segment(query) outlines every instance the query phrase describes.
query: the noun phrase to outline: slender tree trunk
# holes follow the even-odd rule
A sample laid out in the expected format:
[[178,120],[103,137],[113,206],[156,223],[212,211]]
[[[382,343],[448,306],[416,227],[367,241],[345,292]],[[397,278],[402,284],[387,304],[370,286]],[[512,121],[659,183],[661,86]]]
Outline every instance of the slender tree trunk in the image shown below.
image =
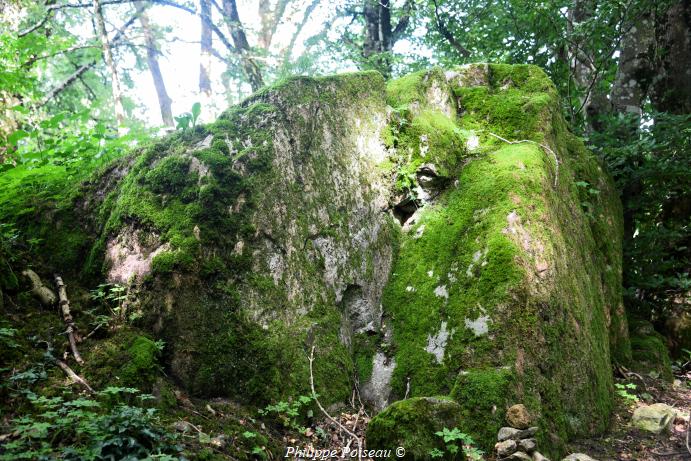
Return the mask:
[[312,0],[310,4],[305,8],[302,19],[293,32],[289,43],[287,47],[282,51],[283,59],[283,66],[285,67],[290,64],[294,48],[298,37],[301,32],[309,19],[309,18],[319,4],[320,0]]
[[639,117],[642,113],[642,105],[646,97],[655,72],[652,58],[655,46],[655,30],[652,12],[646,12],[629,31],[622,41],[619,63],[615,79],[610,92],[610,98],[615,112],[633,114]]
[[691,113],[691,0],[680,0],[671,6],[661,18],[656,28],[659,54],[658,73],[651,89],[651,101],[656,110],[678,114],[686,114]]
[[159,66],[157,45],[150,26],[149,19],[145,12],[145,5],[141,2],[137,2],[135,5],[138,13],[140,22],[142,26],[147,50],[147,62],[157,94],[162,120],[166,126],[174,126],[172,111],[171,107],[172,101],[167,92],[164,80]]
[[200,0],[201,30],[200,50],[201,52],[199,76],[199,90],[203,97],[210,98],[211,94],[211,85],[210,74],[211,60],[212,38],[212,31],[206,19],[211,17],[211,4],[210,0]]
[[391,5],[389,0],[364,0],[363,9],[363,14],[365,21],[365,38],[362,50],[362,55],[366,62],[365,67],[373,68],[379,71],[386,77],[391,76],[392,64],[391,52],[395,43],[406,29],[410,20],[410,12],[413,2],[409,0],[405,2],[402,13],[395,28],[392,25]]
[[223,12],[225,21],[234,43],[235,48],[237,49],[243,70],[251,86],[253,91],[256,91],[265,85],[259,67],[250,55],[251,49],[242,25],[235,0],[223,0]]
[[259,0],[259,13],[261,26],[259,36],[259,47],[267,51],[268,52],[272,43],[273,36],[284,14],[289,1],[287,0],[278,0],[274,8],[272,9],[270,0]]
[[[623,125],[617,135],[619,141],[624,144],[634,141],[638,135],[642,113],[642,106],[645,101],[655,71],[652,58],[654,54],[655,42],[655,30],[652,10],[642,15],[622,40],[618,67],[614,82],[610,91],[610,99],[614,113],[629,116],[628,124]],[[632,239],[636,227],[635,218],[638,212],[635,205],[643,190],[643,185],[640,179],[633,179],[623,187],[622,200],[624,207],[624,239]],[[631,162],[639,162],[636,158]],[[634,164],[632,168],[639,167]]]
[[114,62],[112,51],[109,41],[102,12],[100,0],[94,0],[92,2],[96,24],[97,32],[100,38],[102,45],[105,62],[111,74],[111,81],[113,100],[114,98],[116,120],[118,124],[118,132],[122,133],[123,126],[125,121],[125,112],[123,102],[123,96],[118,72]]
[[[583,111],[588,131],[598,131],[602,129],[602,125],[599,120],[601,116],[609,112],[609,102],[606,95],[599,90],[597,70],[595,62],[595,56],[587,51],[588,47],[583,45],[582,37],[573,37],[572,42],[567,46],[569,63],[574,84],[583,94],[580,98],[580,106]],[[573,36],[574,27],[585,21],[591,19],[597,7],[595,0],[574,0],[572,7],[568,11],[568,21],[567,28],[569,35]]]
[[389,0],[365,0],[363,11],[365,22],[365,38],[363,46],[363,56],[368,62],[368,66],[372,67],[381,72],[388,77],[391,73],[391,60],[389,54],[393,46],[392,39],[390,8]]

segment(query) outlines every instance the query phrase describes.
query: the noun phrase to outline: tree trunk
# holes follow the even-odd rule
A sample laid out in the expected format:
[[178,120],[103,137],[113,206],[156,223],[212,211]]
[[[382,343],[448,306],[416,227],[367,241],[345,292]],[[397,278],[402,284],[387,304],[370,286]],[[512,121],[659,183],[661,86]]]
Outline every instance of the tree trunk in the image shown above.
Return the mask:
[[264,86],[264,82],[259,67],[250,55],[251,49],[239,17],[237,6],[235,0],[223,0],[223,10],[224,18],[238,53],[243,70],[254,92]]
[[389,54],[393,46],[390,9],[389,0],[365,0],[363,11],[365,22],[365,38],[363,46],[363,56],[367,62],[367,66],[378,70],[387,77],[391,75],[391,58]]
[[147,52],[147,62],[157,94],[162,120],[166,126],[174,126],[174,122],[171,107],[172,101],[167,92],[158,60],[159,53],[153,33],[149,23],[149,19],[145,12],[145,5],[141,2],[137,2],[135,5],[140,17],[139,18],[143,30]]
[[655,71],[652,60],[655,46],[655,33],[653,15],[651,11],[644,14],[623,38],[617,73],[610,92],[610,99],[615,112],[633,114],[639,118],[643,112],[641,108],[649,89]]
[[[610,99],[614,113],[630,117],[629,123],[624,125],[621,131],[615,134],[622,144],[626,144],[636,139],[638,135],[642,113],[642,106],[648,93],[653,76],[655,72],[652,59],[655,46],[655,32],[653,14],[652,9],[644,13],[622,39],[619,61],[615,80],[610,91]],[[638,212],[634,205],[643,191],[643,185],[640,179],[631,179],[624,187],[622,193],[622,200],[624,212],[624,236],[625,240],[632,238],[636,227],[635,218]],[[638,165],[631,165],[632,168],[638,168]]]
[[94,17],[96,21],[97,32],[100,38],[103,50],[104,58],[107,66],[111,74],[111,79],[112,93],[114,101],[116,118],[118,125],[118,131],[121,135],[125,119],[125,115],[121,85],[117,69],[115,65],[111,47],[109,41],[106,30],[105,23],[102,12],[100,0],[93,0]]
[[572,80],[583,94],[580,98],[580,107],[584,114],[587,130],[592,132],[601,130],[602,126],[599,120],[601,116],[609,112],[610,106],[607,95],[598,90],[598,82],[599,78],[595,61],[595,56],[587,51],[589,47],[583,46],[582,37],[573,37],[573,28],[577,25],[591,18],[596,10],[597,6],[595,0],[575,0],[568,13],[569,20],[567,26],[568,32],[573,38],[567,48]]
[[211,18],[211,5],[210,0],[200,0],[201,29],[200,52],[201,50],[199,77],[199,91],[205,98],[210,98],[211,94],[211,84],[210,75],[211,59],[212,37],[212,32],[207,20]]
[[691,113],[691,0],[681,0],[670,7],[657,26],[657,49],[661,51],[657,68],[659,72],[651,90],[651,101],[656,110],[678,114],[686,114]]
[[285,66],[289,65],[292,59],[292,54],[298,37],[304,28],[311,15],[319,4],[320,0],[312,0],[307,6],[304,11],[303,16],[300,22],[296,27],[292,35],[289,43],[282,53],[283,57],[283,65]]
[[399,19],[395,27],[392,26],[392,20],[390,0],[364,0],[363,11],[365,22],[365,37],[362,50],[362,55],[365,60],[365,67],[380,71],[387,79],[391,74],[392,66],[392,51],[395,43],[408,26],[413,2],[409,0],[405,2]]
[[259,36],[259,46],[268,52],[272,43],[273,36],[284,14],[289,0],[278,0],[275,7],[272,10],[270,0],[259,0],[259,13],[261,25]]

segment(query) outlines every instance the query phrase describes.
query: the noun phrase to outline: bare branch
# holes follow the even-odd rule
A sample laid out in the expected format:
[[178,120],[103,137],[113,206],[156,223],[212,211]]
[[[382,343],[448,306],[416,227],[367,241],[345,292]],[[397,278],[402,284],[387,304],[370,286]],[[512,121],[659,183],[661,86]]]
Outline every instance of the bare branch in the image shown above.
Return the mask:
[[65,324],[67,325],[67,333],[72,353],[76,362],[83,365],[84,362],[79,353],[76,344],[75,333],[76,329],[72,315],[71,316],[69,301],[67,297],[66,287],[60,275],[55,274],[54,278],[58,289],[59,303]]
[[413,8],[413,4],[412,0],[407,0],[403,7],[403,14],[400,18],[392,33],[392,41],[396,42],[405,31],[409,24],[410,20],[411,12]]
[[[38,105],[38,107],[42,107],[77,80],[86,72],[95,66],[98,60],[94,60],[83,65],[73,72],[68,78],[48,92],[48,93]],[[139,15],[137,12],[121,27],[111,41],[112,44],[119,42],[124,36],[126,30],[138,19]]]
[[75,372],[64,362],[60,360],[56,359],[57,364],[73,382],[80,384],[89,394],[94,394],[95,392],[91,386],[80,376]]
[[358,445],[358,460],[361,460],[362,443],[359,437],[344,426],[329,414],[318,399],[317,394],[315,389],[314,380],[313,367],[315,346],[312,346],[311,352],[309,357],[310,379],[310,385],[313,397],[317,405],[324,415],[346,433],[351,437],[357,441]]
[[437,0],[434,0],[434,7],[435,21],[438,29],[441,34],[461,56],[468,58],[471,54],[470,51],[463,46],[453,35],[442,21],[439,12]]

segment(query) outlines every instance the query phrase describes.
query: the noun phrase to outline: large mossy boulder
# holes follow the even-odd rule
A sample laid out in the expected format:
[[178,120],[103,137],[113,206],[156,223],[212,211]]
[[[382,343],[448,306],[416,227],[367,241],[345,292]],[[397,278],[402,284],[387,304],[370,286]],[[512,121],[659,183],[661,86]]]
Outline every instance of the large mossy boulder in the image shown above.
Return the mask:
[[176,133],[139,148],[91,177],[79,192],[39,219],[21,218],[44,239],[40,267],[61,268],[93,287],[103,280],[130,286],[129,315],[165,345],[163,360],[169,373],[195,395],[227,396],[255,406],[309,392],[309,354],[315,350],[314,383],[325,404],[345,400],[357,381],[362,395],[378,409],[405,397],[451,396],[458,403],[460,428],[490,450],[507,407],[522,402],[540,426],[540,446],[558,448],[569,437],[604,429],[613,403],[611,361],[629,361],[631,352],[621,294],[621,206],[611,181],[596,158],[566,129],[555,88],[541,69],[534,66],[476,64],[446,71],[436,68],[387,82],[375,71],[320,78],[293,78],[256,93],[211,124]]
[[[459,404],[448,398],[430,397],[418,397],[399,401],[392,404],[373,418],[367,427],[367,450],[391,450],[393,455],[398,447],[403,448],[404,456],[392,455],[390,459],[399,459],[414,460],[431,459],[430,453],[434,451],[448,455],[447,448],[442,436],[436,433],[442,433],[444,429],[453,430],[461,425],[461,413]],[[461,460],[465,459],[460,450],[453,459]],[[452,444],[460,445],[455,440]]]

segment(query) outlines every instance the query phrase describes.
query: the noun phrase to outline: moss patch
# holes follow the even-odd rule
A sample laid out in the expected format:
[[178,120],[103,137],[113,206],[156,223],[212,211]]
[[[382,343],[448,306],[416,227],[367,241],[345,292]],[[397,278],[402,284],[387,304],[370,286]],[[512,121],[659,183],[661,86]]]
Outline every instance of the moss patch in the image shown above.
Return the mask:
[[[460,74],[472,73],[472,78],[458,77],[451,80],[450,91],[457,97],[459,118],[433,125],[453,139],[478,138],[472,154],[460,155],[459,168],[444,168],[443,160],[453,159],[455,148],[441,147],[435,160],[450,177],[446,189],[420,212],[410,230],[402,235],[399,255],[383,297],[384,311],[393,324],[393,341],[390,354],[397,360],[391,384],[394,398],[403,398],[409,381],[411,396],[449,394],[458,400],[466,416],[475,418],[478,424],[464,420],[466,430],[490,452],[507,405],[523,403],[540,418],[542,446],[551,446],[551,455],[558,456],[567,437],[605,429],[612,405],[611,350],[624,359],[630,351],[621,304],[621,209],[613,185],[595,158],[568,132],[560,113],[556,91],[544,73],[534,66],[487,65],[457,69]],[[394,125],[394,147],[415,152],[415,120],[427,117],[426,107],[407,113],[418,97],[401,98],[402,87],[411,95],[427,94],[424,89],[411,90],[408,86],[423,83],[422,73],[391,84],[389,102],[403,105],[410,122]],[[599,191],[594,200],[585,205],[577,181],[586,181]],[[477,411],[496,407],[495,413]],[[522,143],[510,144],[497,137]]]
[[[410,460],[431,459],[430,451],[434,449],[445,450],[443,440],[435,434],[445,428],[452,429],[461,426],[460,409],[459,405],[448,398],[438,397],[425,397],[402,400],[394,403],[385,410],[374,417],[370,422],[367,429],[367,448],[378,450],[394,450],[398,447],[403,447],[406,455],[402,459]],[[394,455],[390,459],[397,459]]]

